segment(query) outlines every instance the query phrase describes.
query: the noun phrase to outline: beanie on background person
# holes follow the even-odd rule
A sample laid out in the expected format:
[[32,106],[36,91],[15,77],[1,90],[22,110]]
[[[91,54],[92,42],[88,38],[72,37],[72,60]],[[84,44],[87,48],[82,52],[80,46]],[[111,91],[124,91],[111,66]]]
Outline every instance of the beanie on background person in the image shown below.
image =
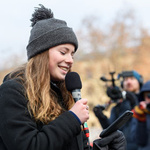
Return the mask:
[[[142,75],[140,75],[137,71],[133,70],[129,71],[121,71],[123,72],[118,74],[118,80],[121,76],[124,80],[124,78],[129,77],[135,77],[139,83],[140,87],[141,88],[143,84],[143,79]],[[123,87],[123,82],[122,80],[121,86]]]
[[61,44],[65,44],[69,43],[74,45],[75,47],[75,51],[77,50],[78,46],[78,42],[75,34],[72,29],[68,27],[66,22],[62,20],[56,19],[53,16],[53,14],[50,9],[45,8],[44,6],[40,4],[41,8],[36,8],[34,13],[32,15],[32,20],[31,18],[32,24],[31,23],[32,28],[30,33],[30,37],[29,42],[27,46],[27,54],[28,60],[36,55],[41,53],[53,47]]
[[138,80],[139,84],[143,84],[143,80],[142,77],[137,71],[133,70],[133,76]]
[[144,84],[141,89],[140,92],[139,96],[139,100],[142,101],[144,100],[144,94],[143,96],[144,92],[150,92],[150,80],[145,83]]

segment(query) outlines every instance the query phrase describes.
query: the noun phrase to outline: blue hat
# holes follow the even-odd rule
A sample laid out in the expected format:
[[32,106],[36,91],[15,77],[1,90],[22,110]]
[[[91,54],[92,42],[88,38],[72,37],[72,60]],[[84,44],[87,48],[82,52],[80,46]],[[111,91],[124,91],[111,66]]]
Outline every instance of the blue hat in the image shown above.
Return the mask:
[[145,92],[150,91],[150,80],[146,82],[142,87],[140,91],[140,93],[141,93]]
[[140,88],[143,84],[143,79],[142,75],[140,75],[137,71],[133,70],[129,71],[123,71],[122,73],[118,74],[118,80],[121,76],[122,78],[129,77],[135,77],[138,81],[140,85]]
[[143,97],[143,93],[146,92],[150,92],[150,80],[146,82],[142,87],[140,91],[140,98],[139,96],[141,102],[142,99],[143,100],[144,100]]

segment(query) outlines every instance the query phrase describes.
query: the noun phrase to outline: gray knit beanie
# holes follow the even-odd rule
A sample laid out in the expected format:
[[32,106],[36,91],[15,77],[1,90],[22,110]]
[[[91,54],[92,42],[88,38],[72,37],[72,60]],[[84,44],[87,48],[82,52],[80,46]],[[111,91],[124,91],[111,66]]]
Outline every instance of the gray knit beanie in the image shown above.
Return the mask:
[[32,23],[32,28],[28,45],[27,46],[27,52],[28,60],[36,55],[41,53],[53,47],[61,44],[65,44],[69,43],[74,45],[75,47],[75,51],[77,50],[78,46],[78,42],[75,34],[72,29],[68,27],[66,22],[65,21],[53,18],[53,14],[50,9],[45,8],[43,5],[39,5],[42,7],[36,9],[34,14],[32,16],[33,18],[31,19]]

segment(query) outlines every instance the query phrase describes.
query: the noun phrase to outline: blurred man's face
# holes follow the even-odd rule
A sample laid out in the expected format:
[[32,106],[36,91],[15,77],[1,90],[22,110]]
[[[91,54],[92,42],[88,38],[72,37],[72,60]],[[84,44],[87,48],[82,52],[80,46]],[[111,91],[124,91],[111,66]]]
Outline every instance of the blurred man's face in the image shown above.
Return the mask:
[[150,92],[144,92],[144,98],[146,102],[146,103],[150,103]]
[[140,87],[138,80],[134,77],[125,77],[123,83],[123,87],[125,91],[129,91],[135,93],[139,93]]

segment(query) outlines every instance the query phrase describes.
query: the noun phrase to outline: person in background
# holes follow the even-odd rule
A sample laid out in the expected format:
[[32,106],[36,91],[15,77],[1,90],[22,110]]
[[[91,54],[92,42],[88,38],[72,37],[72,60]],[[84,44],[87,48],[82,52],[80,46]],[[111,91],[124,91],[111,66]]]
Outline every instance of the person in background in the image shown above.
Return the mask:
[[140,98],[140,102],[139,105],[135,106],[133,110],[132,110],[134,114],[133,115],[134,118],[132,118],[132,130],[131,135],[133,139],[138,146],[138,150],[150,150],[150,80],[146,82],[141,89],[139,97]]
[[[77,38],[72,28],[68,27],[65,21],[54,18],[52,11],[40,4],[40,7],[35,8],[35,12],[32,14],[31,23],[32,27],[29,40],[27,47],[27,55],[28,59],[27,63],[13,71],[5,77],[1,86],[0,87],[0,150],[88,150],[92,148],[88,144],[88,140],[80,126],[89,119],[89,112],[87,104],[87,99],[81,99],[75,103],[71,93],[67,91],[65,84],[65,77],[68,72],[70,72],[74,61],[73,58],[78,46]],[[120,150],[125,149],[125,142],[124,135],[121,133],[116,131],[114,134],[102,139],[102,141],[106,142],[101,145],[101,139],[98,143],[99,147],[116,149],[121,148]],[[114,138],[119,140],[114,142]]]
[[[121,82],[121,86],[123,90],[127,94],[123,95],[122,96],[122,91],[118,88],[115,89],[116,90],[114,93],[114,89],[115,88],[109,87],[107,89],[107,95],[113,99],[112,101],[116,104],[114,107],[112,107],[110,114],[110,118],[106,118],[108,117],[103,113],[103,109],[100,108],[102,107],[94,107],[93,110],[101,125],[104,130],[106,128],[113,122],[127,110],[132,110],[139,102],[139,100],[138,100],[140,88],[141,88],[143,83],[143,79],[141,75],[136,71],[134,70],[130,70],[132,71],[123,71],[122,73],[118,74],[118,79],[122,78],[123,79]],[[137,150],[137,144],[134,143],[129,133],[131,132],[131,118],[120,130],[124,133],[127,143],[127,150]]]
[[118,76],[119,80],[122,76],[123,80],[121,82],[121,87],[124,89],[122,90],[128,91],[134,93],[137,97],[139,100],[139,93],[141,88],[143,84],[143,79],[142,75],[140,75],[137,71],[133,70],[129,71],[124,71],[120,74],[118,74]]

